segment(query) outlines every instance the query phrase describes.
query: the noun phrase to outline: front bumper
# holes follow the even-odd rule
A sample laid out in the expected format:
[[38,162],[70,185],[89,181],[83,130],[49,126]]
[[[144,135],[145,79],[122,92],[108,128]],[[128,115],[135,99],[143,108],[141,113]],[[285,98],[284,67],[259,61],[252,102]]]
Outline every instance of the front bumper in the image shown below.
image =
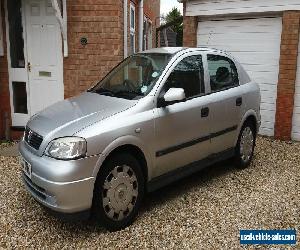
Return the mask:
[[90,157],[78,160],[66,161],[57,160],[44,156],[41,157],[34,154],[29,146],[23,141],[20,144],[19,148],[21,156],[31,165],[32,170],[31,179],[23,173],[22,178],[26,188],[35,199],[43,205],[57,212],[69,214],[70,213],[76,213],[90,209],[92,205],[93,193],[95,178],[92,174],[95,167],[96,167],[98,156]]

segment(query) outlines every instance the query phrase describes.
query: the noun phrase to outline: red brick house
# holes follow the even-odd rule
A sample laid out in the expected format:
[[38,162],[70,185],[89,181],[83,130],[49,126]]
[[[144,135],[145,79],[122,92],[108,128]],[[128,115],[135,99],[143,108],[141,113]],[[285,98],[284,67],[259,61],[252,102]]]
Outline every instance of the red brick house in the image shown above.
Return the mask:
[[208,46],[229,51],[242,63],[253,79],[259,83],[262,97],[261,104],[262,125],[260,130],[261,134],[287,140],[291,139],[300,141],[300,57],[299,42],[300,20],[300,0],[246,0],[219,0],[215,1],[207,0],[181,0],[184,4],[184,46]]
[[15,131],[23,129],[30,116],[57,101],[76,95],[85,90],[100,79],[114,66],[124,58],[134,52],[150,48],[155,44],[155,28],[159,25],[160,7],[160,0],[0,0],[0,139],[5,137],[5,131],[10,133],[15,138],[21,135]]

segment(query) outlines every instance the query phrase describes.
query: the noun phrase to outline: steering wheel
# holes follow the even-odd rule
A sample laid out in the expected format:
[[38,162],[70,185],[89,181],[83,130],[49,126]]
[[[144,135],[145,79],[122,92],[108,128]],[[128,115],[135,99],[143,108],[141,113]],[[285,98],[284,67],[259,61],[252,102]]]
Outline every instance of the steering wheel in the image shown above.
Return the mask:
[[135,86],[131,80],[127,79],[125,81],[124,79],[123,85],[133,92],[137,91],[136,90]]

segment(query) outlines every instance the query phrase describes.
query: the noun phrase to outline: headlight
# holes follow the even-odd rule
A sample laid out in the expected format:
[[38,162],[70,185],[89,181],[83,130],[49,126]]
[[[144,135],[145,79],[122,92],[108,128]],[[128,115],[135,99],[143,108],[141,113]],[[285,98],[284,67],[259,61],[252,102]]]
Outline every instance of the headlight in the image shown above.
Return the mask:
[[84,157],[86,154],[86,148],[87,148],[85,139],[78,137],[66,137],[62,138],[59,138],[54,140],[50,142],[45,152],[46,154],[47,155],[53,158],[65,160],[76,159]]

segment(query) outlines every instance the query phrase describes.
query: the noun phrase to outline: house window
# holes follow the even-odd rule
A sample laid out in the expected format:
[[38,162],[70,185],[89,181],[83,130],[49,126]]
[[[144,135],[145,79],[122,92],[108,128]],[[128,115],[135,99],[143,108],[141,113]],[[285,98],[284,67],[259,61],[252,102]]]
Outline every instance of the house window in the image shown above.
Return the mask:
[[10,52],[11,68],[25,68],[24,46],[23,31],[22,16],[21,11],[22,1],[20,0],[9,0],[11,1],[7,1],[8,18],[9,28],[8,33],[9,31]]
[[4,56],[4,47],[3,38],[4,40],[3,36],[2,21],[2,15],[1,11],[2,7],[1,4],[2,6],[2,1],[0,0],[0,22],[1,20],[0,25],[0,56]]
[[135,23],[135,5],[132,3],[130,3],[130,54],[134,54],[135,52],[135,32],[136,34],[135,28],[136,24]]

